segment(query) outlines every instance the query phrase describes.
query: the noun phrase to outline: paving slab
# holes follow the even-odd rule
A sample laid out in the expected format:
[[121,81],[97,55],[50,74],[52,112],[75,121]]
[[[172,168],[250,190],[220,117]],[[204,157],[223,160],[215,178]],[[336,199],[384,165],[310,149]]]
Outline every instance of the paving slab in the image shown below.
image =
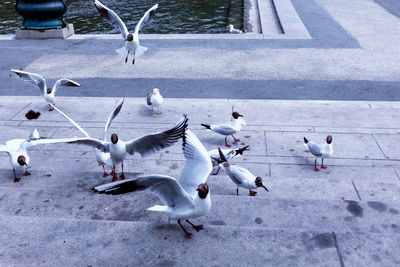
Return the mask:
[[388,134],[384,135],[380,134],[374,134],[374,138],[386,157],[392,159],[400,159],[400,151],[399,153],[400,147],[400,134]]

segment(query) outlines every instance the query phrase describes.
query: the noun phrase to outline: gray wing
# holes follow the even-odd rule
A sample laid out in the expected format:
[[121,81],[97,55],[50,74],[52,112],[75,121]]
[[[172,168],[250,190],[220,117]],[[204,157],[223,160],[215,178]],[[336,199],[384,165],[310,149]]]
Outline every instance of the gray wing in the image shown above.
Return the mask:
[[320,144],[315,143],[310,141],[310,142],[307,143],[307,146],[309,150],[312,154],[316,156],[320,156],[322,155],[321,150],[322,152],[322,145]]
[[120,99],[119,101],[112,112],[109,116],[105,126],[103,138],[104,141],[106,141],[108,129],[111,124],[113,120],[119,113],[121,109],[124,102],[124,99]]
[[185,191],[173,177],[161,175],[150,175],[148,176],[139,177],[137,178],[114,182],[101,185],[94,188],[96,192],[115,195],[144,190],[149,189],[153,193],[159,197],[166,205],[170,207],[181,206],[187,205],[194,206],[193,200]]
[[102,141],[97,139],[84,137],[85,138],[68,138],[60,139],[50,138],[34,140],[29,141],[32,142],[32,145],[44,144],[65,143],[76,144],[85,145],[93,147],[100,149],[105,152],[109,152],[109,143]]
[[151,100],[152,93],[149,92],[147,95],[146,101],[147,99],[147,105],[151,106],[152,105]]
[[156,4],[145,12],[145,13],[142,17],[137,24],[135,28],[135,34],[139,34],[138,33],[141,28],[149,23],[151,23],[150,22],[154,16],[157,8],[158,8],[158,4]]
[[225,124],[216,125],[212,125],[210,126],[212,130],[216,132],[221,134],[228,135],[235,133],[235,130],[233,128],[231,123],[223,123]]
[[59,86],[66,86],[70,87],[72,86],[76,87],[80,87],[80,84],[72,80],[66,78],[62,78],[58,80],[57,80],[53,87],[52,92],[52,93],[54,96]]
[[90,138],[90,135],[78,124],[68,116],[56,107],[50,103],[48,104],[52,107],[63,116],[72,124],[81,132],[87,137]]
[[95,0],[94,4],[97,9],[99,12],[111,25],[120,30],[123,38],[123,40],[125,40],[129,32],[125,24],[115,12],[104,5],[99,1]]
[[184,134],[185,130],[187,126],[188,119],[186,115],[183,115],[182,119],[172,128],[166,131],[147,135],[141,137],[133,140],[126,143],[126,149],[129,154],[133,154],[136,152],[140,153],[143,157],[151,154],[166,147],[170,146],[178,141]]
[[34,84],[38,86],[41,92],[41,94],[43,97],[46,91],[46,82],[44,78],[41,75],[24,71],[12,69],[10,70],[15,73],[19,76],[26,82]]
[[183,141],[183,152],[186,160],[183,168],[181,172],[178,180],[180,184],[185,190],[188,194],[192,195],[196,194],[196,190],[201,183],[205,183],[208,177],[212,170],[212,163],[209,154],[202,144],[193,132],[187,129]]

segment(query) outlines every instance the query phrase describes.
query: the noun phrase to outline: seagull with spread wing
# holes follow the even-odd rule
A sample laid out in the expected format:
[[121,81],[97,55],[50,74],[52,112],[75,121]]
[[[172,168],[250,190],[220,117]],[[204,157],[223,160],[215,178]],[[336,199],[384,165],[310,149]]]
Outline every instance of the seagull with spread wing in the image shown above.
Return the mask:
[[55,105],[56,98],[55,97],[56,92],[59,86],[74,86],[79,88],[80,84],[72,80],[66,78],[62,78],[56,81],[51,90],[51,88],[47,88],[46,81],[41,75],[24,71],[12,69],[10,70],[15,73],[19,76],[25,81],[29,83],[32,83],[38,86],[41,92],[42,96],[49,105],[49,111],[53,111],[53,107],[49,104]]
[[[101,166],[102,166],[104,173],[103,172],[103,177],[107,177],[108,173],[106,172],[105,167],[107,165],[112,166],[112,163],[109,152],[105,152],[103,151],[99,148],[94,147],[93,149],[96,155],[96,159],[100,167]],[[119,113],[121,109],[124,102],[124,99],[120,99],[115,107],[109,116],[104,129],[103,140],[105,143],[106,141],[108,129],[110,126],[113,120]],[[69,121],[82,133],[88,138],[91,138],[89,134],[78,124],[68,116],[60,110],[57,108],[53,106],[56,111],[57,111]],[[110,174],[114,176],[115,173],[114,170]]]
[[169,176],[159,175],[150,175],[113,183],[104,184],[93,188],[97,192],[115,195],[148,189],[159,197],[165,205],[156,205],[148,208],[148,210],[161,212],[167,215],[171,219],[176,219],[186,235],[191,236],[192,234],[185,229],[180,220],[185,220],[198,232],[203,229],[203,225],[194,225],[189,219],[207,215],[211,207],[211,202],[209,188],[206,181],[212,170],[212,164],[208,153],[202,144],[192,131],[187,130],[183,139],[183,151],[186,161],[178,179]]
[[130,53],[133,57],[132,62],[133,65],[135,62],[135,58],[140,56],[144,54],[147,48],[139,45],[139,38],[138,34],[140,29],[151,21],[155,14],[156,9],[158,8],[158,3],[146,11],[142,18],[139,21],[136,26],[133,34],[129,32],[126,26],[119,16],[115,12],[104,5],[100,1],[96,0],[94,2],[95,6],[101,15],[113,26],[121,31],[122,38],[125,43],[124,47],[115,50],[117,53],[123,57],[125,57],[125,63],[127,63]]

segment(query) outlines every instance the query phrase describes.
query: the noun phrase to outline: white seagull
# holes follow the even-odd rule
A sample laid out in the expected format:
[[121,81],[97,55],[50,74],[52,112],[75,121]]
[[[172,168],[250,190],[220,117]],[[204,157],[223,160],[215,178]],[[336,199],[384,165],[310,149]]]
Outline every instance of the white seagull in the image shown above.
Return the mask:
[[32,83],[38,86],[41,92],[42,96],[49,105],[49,111],[53,111],[53,107],[49,104],[55,105],[56,98],[55,97],[56,92],[58,87],[61,86],[74,86],[79,88],[80,84],[72,80],[66,78],[62,78],[56,81],[51,90],[51,88],[47,88],[46,81],[41,75],[24,71],[17,70],[13,69],[10,70],[20,76],[23,80],[29,83]]
[[52,143],[52,139],[41,139],[37,130],[38,129],[34,129],[34,130],[30,135],[28,139],[16,139],[10,140],[5,143],[0,145],[0,152],[4,152],[8,153],[11,165],[13,169],[14,175],[14,182],[19,182],[21,178],[17,178],[17,173],[19,177],[22,173],[25,177],[26,176],[30,175],[28,169],[30,161],[30,157],[27,151],[27,148],[40,144]]
[[101,185],[94,188],[97,192],[116,195],[135,191],[148,189],[159,197],[165,205],[156,205],[148,208],[148,210],[161,212],[167,215],[171,219],[176,219],[179,224],[187,236],[193,235],[185,229],[180,221],[185,220],[198,232],[203,229],[203,225],[195,225],[188,220],[194,218],[206,215],[209,213],[211,206],[211,201],[209,192],[209,188],[206,181],[212,169],[211,160],[205,148],[192,131],[187,130],[183,139],[183,151],[186,161],[178,179],[169,176],[159,175],[152,175]]
[[113,165],[112,170],[113,177],[112,181],[118,181],[115,170],[116,165],[121,164],[122,170],[120,177],[121,180],[125,179],[124,170],[124,162],[127,153],[132,155],[136,152],[140,154],[144,157],[154,153],[162,149],[170,146],[177,142],[184,134],[187,124],[188,119],[186,115],[183,115],[182,119],[172,128],[163,132],[161,132],[150,134],[125,142],[119,139],[118,135],[114,132],[111,136],[111,142],[86,137],[76,138],[53,139],[53,143],[62,143],[79,144],[91,146],[100,149],[104,152],[109,152]]
[[[112,163],[109,152],[104,152],[99,148],[93,147],[93,149],[95,153],[97,162],[98,162],[99,166],[102,166],[103,170],[103,177],[107,177],[108,173],[106,172],[105,167],[107,165],[112,167]],[[103,141],[106,142],[107,135],[108,129],[110,126],[113,120],[119,113],[121,109],[124,102],[124,99],[120,99],[115,107],[112,112],[111,112],[105,125],[103,137]],[[57,108],[53,106],[56,111],[57,111],[69,121],[81,132],[88,138],[91,138],[89,134],[78,124],[68,116],[60,110]],[[114,172],[111,172],[111,175],[114,175]]]
[[[219,165],[221,161],[218,149],[215,149],[208,152],[210,157],[212,161],[213,167],[213,171],[212,175],[217,175],[220,169]],[[227,149],[221,149],[222,152],[227,160],[229,160],[233,158],[242,156],[243,152],[248,150],[249,145],[248,145],[241,148],[234,150],[236,149],[231,150]],[[217,168],[216,173],[214,170]]]
[[242,34],[243,32],[243,31],[239,29],[235,29],[233,25],[231,23],[229,26],[228,24],[228,29],[229,33],[236,34]]
[[314,169],[315,171],[319,171],[319,170],[316,165],[317,159],[321,157],[322,159],[321,167],[322,169],[326,169],[327,167],[323,165],[323,162],[324,158],[329,157],[333,154],[332,141],[332,136],[328,135],[326,139],[326,143],[322,144],[318,144],[314,142],[310,141],[309,141],[304,136],[304,144],[309,150],[316,158],[315,159]]
[[[148,92],[146,100],[147,100],[147,105],[148,105],[152,108],[153,114],[154,117],[155,115],[156,114],[161,114],[160,110],[159,112],[159,107],[163,102],[163,98],[161,94],[160,93],[158,88],[154,88],[152,93]],[[154,113],[154,108],[156,108],[156,113]]]
[[244,121],[243,116],[236,111],[232,113],[232,121],[217,125],[214,125],[200,124],[209,130],[213,131],[222,135],[225,135],[225,143],[226,147],[230,147],[230,146],[227,142],[227,138],[230,134],[233,137],[235,142],[239,142],[240,140],[236,138],[233,134],[234,134],[238,133],[241,129],[241,125],[246,125],[245,119]]
[[236,189],[237,196],[239,193],[239,187],[243,187],[244,188],[249,189],[249,195],[251,196],[255,196],[257,192],[255,191],[250,190],[252,189],[256,189],[260,187],[264,188],[266,191],[270,191],[263,185],[262,179],[261,177],[253,175],[251,172],[244,168],[236,165],[233,165],[229,164],[221,150],[218,148],[223,167],[233,182],[237,185],[237,191]]
[[128,60],[128,55],[133,54],[132,64],[136,63],[134,58],[143,55],[147,48],[139,45],[139,38],[138,34],[140,29],[151,21],[155,14],[156,9],[158,8],[158,3],[146,11],[142,18],[139,21],[136,26],[133,34],[129,32],[125,24],[115,12],[104,5],[99,1],[95,0],[94,4],[97,9],[102,16],[113,26],[121,31],[122,37],[125,43],[124,47],[115,50],[117,53],[123,57],[125,57],[125,64]]

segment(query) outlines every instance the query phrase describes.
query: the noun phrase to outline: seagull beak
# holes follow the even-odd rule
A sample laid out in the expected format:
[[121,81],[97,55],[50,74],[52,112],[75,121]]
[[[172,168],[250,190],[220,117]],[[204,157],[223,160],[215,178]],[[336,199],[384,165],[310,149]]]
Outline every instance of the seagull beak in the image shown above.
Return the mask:
[[127,41],[127,37],[124,41],[125,43]]
[[260,187],[262,187],[268,192],[270,191],[263,185]]

